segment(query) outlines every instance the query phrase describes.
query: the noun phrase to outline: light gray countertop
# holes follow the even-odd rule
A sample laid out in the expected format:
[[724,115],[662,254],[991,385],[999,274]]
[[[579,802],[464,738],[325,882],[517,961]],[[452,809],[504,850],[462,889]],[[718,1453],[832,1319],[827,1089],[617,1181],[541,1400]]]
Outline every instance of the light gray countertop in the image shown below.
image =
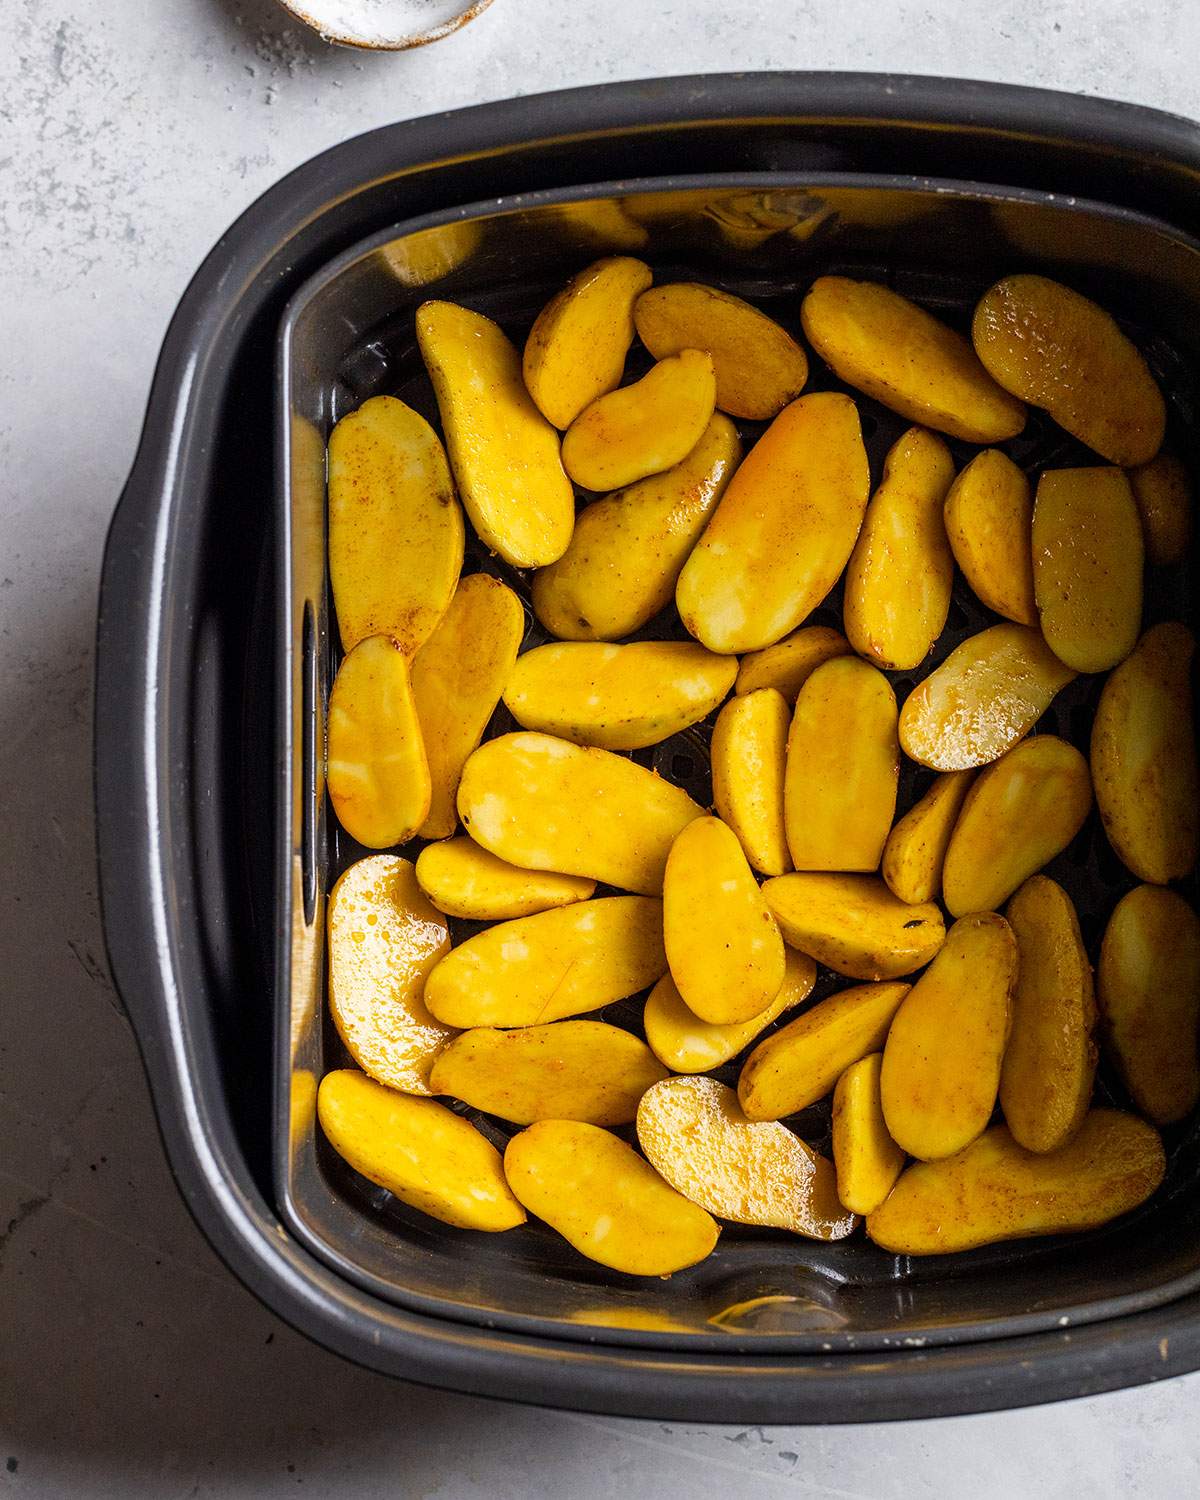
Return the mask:
[[465,1500],[686,1496],[1177,1497],[1200,1492],[1200,1377],[1024,1413],[889,1426],[759,1430],[639,1423],[513,1408],[404,1386],[358,1370],[291,1333],[241,1288],[200,1238],[177,1195],[161,1153],[136,1048],[106,977],[92,862],[89,728],[95,591],[104,530],[132,457],[158,342],[189,275],[233,215],[290,168],[326,146],[385,121],[543,88],[672,71],[808,67],[930,72],[1029,82],[1121,97],[1200,115],[1199,18],[1190,0],[661,0],[502,0],[460,35],[420,53],[381,57],[328,49],[264,0],[4,0],[5,44],[0,51],[0,648],[0,824],[7,877],[0,898],[0,1492],[36,1496],[397,1496]]

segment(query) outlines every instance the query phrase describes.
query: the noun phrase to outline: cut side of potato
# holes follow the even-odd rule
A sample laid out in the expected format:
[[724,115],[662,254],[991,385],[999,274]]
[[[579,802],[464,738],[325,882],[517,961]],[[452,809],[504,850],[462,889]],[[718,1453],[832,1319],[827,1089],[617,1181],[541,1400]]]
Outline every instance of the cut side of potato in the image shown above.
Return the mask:
[[492,921],[510,920],[591,898],[596,881],[575,876],[523,869],[501,860],[467,837],[462,836],[426,845],[416,860],[416,880],[434,907],[450,916],[469,920]]
[[971,770],[940,774],[925,795],[892,828],[883,851],[881,874],[892,893],[901,901],[914,904],[936,900],[941,892],[945,855],[958,817],[975,775]]
[[1147,558],[1152,565],[1162,567],[1179,563],[1186,555],[1191,541],[1193,500],[1191,481],[1187,470],[1177,454],[1162,450],[1152,461],[1129,470],[1128,476],[1141,520]]
[[777,876],[791,869],[784,819],[784,790],[787,738],[791,716],[785,698],[770,687],[729,701],[722,709],[715,724],[710,747],[713,793],[717,813],[737,836],[752,867],[767,876]]
[[839,1078],[834,1093],[832,1124],[832,1145],[839,1199],[847,1210],[864,1215],[874,1212],[887,1197],[904,1167],[905,1155],[889,1134],[883,1115],[880,1094],[881,1053],[874,1052],[854,1063]]
[[769,687],[778,690],[789,704],[794,704],[800,690],[815,669],[833,657],[854,655],[853,649],[840,631],[824,626],[801,627],[774,645],[748,653],[741,658],[734,691],[740,697]]
[[1032,525],[1033,505],[1029,481],[1023,471],[1001,450],[989,449],[978,454],[959,474],[946,498],[943,521],[954,558],[971,588],[983,604],[1011,621],[1033,627],[1038,624],[1033,575]]
[[896,979],[928,964],[946,936],[941,912],[935,903],[908,904],[896,898],[881,879],[868,875],[817,873],[793,873],[767,881],[761,889],[787,943],[844,976],[866,980]]

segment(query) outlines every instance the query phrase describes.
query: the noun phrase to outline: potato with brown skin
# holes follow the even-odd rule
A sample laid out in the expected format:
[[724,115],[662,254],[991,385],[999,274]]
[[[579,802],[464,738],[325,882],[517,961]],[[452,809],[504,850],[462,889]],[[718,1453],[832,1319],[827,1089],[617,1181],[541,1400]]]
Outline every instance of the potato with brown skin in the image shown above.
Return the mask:
[[1151,462],[1128,470],[1128,477],[1141,519],[1147,560],[1156,567],[1170,566],[1184,560],[1191,542],[1193,501],[1191,480],[1185,466],[1176,454],[1163,449]]
[[776,690],[768,688],[729,701],[722,708],[713,730],[710,753],[714,802],[718,815],[735,832],[752,867],[768,877],[783,874],[791,868],[784,819],[784,786],[788,730],[791,716],[785,699]]
[[1141,354],[1104,309],[1071,288],[1041,275],[1025,274],[1003,278],[981,298],[973,317],[972,334],[975,350],[992,377],[1015,397],[1046,410],[1061,427],[1113,464],[1132,466],[1152,460],[1162,443],[1165,425],[1165,407],[1161,393]]
[[780,692],[788,703],[794,704],[801,688],[816,668],[834,657],[854,655],[854,650],[841,632],[826,626],[803,626],[775,644],[742,656],[734,689],[736,695],[742,696],[770,687]]
[[857,1214],[871,1214],[885,1200],[903,1169],[905,1156],[888,1132],[883,1115],[880,1094],[881,1052],[874,1052],[848,1067],[838,1080],[834,1093],[832,1123],[832,1149],[836,1171],[838,1196],[845,1208]]
[[1134,1116],[1099,1107],[1089,1112],[1076,1136],[1056,1151],[1036,1155],[1019,1146],[1004,1124],[993,1127],[963,1151],[947,1159],[910,1165],[882,1206],[867,1218],[867,1233],[878,1246],[897,1255],[948,1254],[1017,1238],[1092,1229],[1136,1208],[1156,1190],[1165,1175],[1165,1155],[1157,1131]]
[[1086,820],[1092,804],[1091,780],[1086,759],[1074,746],[1052,735],[1039,735],[1024,741],[979,774],[968,793],[947,847],[942,876],[942,899],[952,916],[998,909],[1019,886],[1068,846]]
[[1089,1108],[1098,1054],[1093,1038],[1097,1014],[1092,975],[1074,906],[1066,892],[1051,879],[1036,875],[1026,881],[1008,903],[1006,916],[1018,945],[1019,971],[1012,1003],[1012,1027],[1001,1070],[999,1101],[1013,1138],[1028,1151],[1043,1152],[1059,1149],[1075,1134]]
[[958,817],[975,775],[971,770],[939,775],[924,796],[893,826],[885,845],[881,865],[882,877],[894,895],[901,901],[914,904],[936,900],[941,891],[945,855]]
[[933,902],[910,904],[897,899],[880,878],[868,875],[820,873],[793,873],[767,881],[761,889],[787,943],[844,976],[866,980],[895,979],[928,964],[941,945],[946,934],[940,910]]
[[880,1087],[883,1111],[890,1134],[904,1151],[925,1161],[943,1158],[961,1151],[985,1129],[996,1103],[1002,1060],[1009,1035],[1012,994],[1018,971],[1017,944],[1005,919],[994,912],[965,916],[955,923],[930,967],[912,987],[893,1020],[884,1048]]
[[1200,1059],[1197,1055],[1197,1031],[1200,1024],[1200,918],[1178,894],[1158,886],[1142,885],[1129,892],[1117,905],[1105,930],[1097,973],[1097,991],[1106,1044],[1137,1107],[1159,1126],[1183,1120],[1200,1100]]
[[582,877],[522,869],[497,858],[468,837],[462,836],[425,845],[418,857],[415,869],[417,882],[434,907],[448,915],[468,920],[487,921],[510,920],[591,898],[597,882]]
[[1142,880],[1161,885],[1187,875],[1195,866],[1200,845],[1200,791],[1193,720],[1191,670],[1196,640],[1184,624],[1173,622],[1153,626],[1142,637],[1132,654],[1109,675],[1101,694],[1092,729],[1090,759],[1097,806],[1112,848],[1127,867]]
[[1017,435],[1025,425],[1025,408],[992,379],[966,339],[923,309],[882,285],[825,275],[816,281],[801,305],[802,326],[811,345],[841,379],[911,420],[974,443],[994,443]]
[[957,476],[946,498],[944,513],[945,529],[954,558],[973,591],[983,604],[1011,621],[1034,627],[1038,624],[1033,575],[1032,530],[1033,503],[1028,477],[1008,456],[996,448],[979,453]]

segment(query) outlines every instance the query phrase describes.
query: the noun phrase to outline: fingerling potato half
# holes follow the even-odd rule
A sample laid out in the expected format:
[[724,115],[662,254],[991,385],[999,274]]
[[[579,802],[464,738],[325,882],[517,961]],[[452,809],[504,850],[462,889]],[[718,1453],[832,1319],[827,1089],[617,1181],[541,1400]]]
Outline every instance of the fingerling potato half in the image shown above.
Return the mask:
[[637,1114],[638,1138],[644,1152],[661,1175],[684,1196],[719,1217],[733,1222],[785,1229],[811,1239],[830,1241],[847,1237],[858,1223],[838,1201],[833,1166],[784,1126],[774,1122],[751,1122],[744,1114],[733,1091],[711,1078],[677,1077],[656,1084],[643,1095]]
[[838,1080],[834,1093],[832,1121],[832,1147],[839,1199],[847,1210],[860,1214],[871,1214],[887,1197],[905,1165],[905,1154],[890,1136],[882,1112],[880,1093],[881,1052],[873,1052],[847,1068]]
[[1141,519],[1147,559],[1152,565],[1160,567],[1176,564],[1184,559],[1191,541],[1193,500],[1191,482],[1187,469],[1175,453],[1163,451],[1148,463],[1131,469],[1128,476]]
[[454,1227],[497,1232],[525,1223],[526,1212],[509,1188],[498,1150],[468,1121],[432,1099],[400,1094],[353,1070],[337,1070],[322,1078],[317,1097],[318,1118],[329,1143],[352,1168],[408,1205]]
[[1016,436],[1025,424],[1025,406],[995,382],[965,338],[907,299],[881,285],[835,276],[820,276],[802,302],[801,316],[804,332],[812,346],[842,380],[910,420],[973,443],[992,443]]
[[794,704],[800,690],[815,669],[833,657],[854,655],[853,648],[840,631],[824,626],[801,627],[775,644],[746,654],[741,658],[734,691],[740,697],[769,687],[779,691],[788,703]]
[[1005,454],[996,448],[981,452],[958,474],[945,500],[944,523],[951,550],[970,587],[983,604],[1013,622],[1037,627],[1038,617],[1034,591],[1032,538],[1033,503],[1028,476]]
[[935,901],[941,892],[945,855],[960,812],[975,775],[971,770],[939,774],[926,793],[892,828],[884,848],[881,865],[881,874],[888,887],[899,900],[911,904]]
[[1059,425],[1111,463],[1130,467],[1153,459],[1163,440],[1166,405],[1142,355],[1105,310],[1073,289],[1042,275],[1024,274],[1002,278],[981,299],[973,315],[972,334],[975,350],[992,377],[1011,394],[1048,412]]
[[867,1234],[878,1246],[895,1254],[919,1255],[958,1252],[1016,1238],[1093,1229],[1134,1209],[1154,1192],[1165,1175],[1165,1155],[1157,1131],[1135,1116],[1100,1107],[1089,1112],[1080,1129],[1066,1145],[1047,1153],[1032,1153],[1019,1145],[1005,1125],[994,1126],[961,1152],[946,1159],[909,1166],[885,1202],[867,1218]]
[[546,1120],[531,1125],[511,1139],[504,1154],[504,1168],[511,1190],[529,1212],[544,1220],[581,1254],[612,1269],[632,1275],[665,1276],[701,1261],[714,1249],[720,1230],[711,1215],[677,1192],[625,1142],[593,1124],[562,1120]]
[[729,700],[718,715],[709,747],[714,801],[718,815],[735,833],[751,866],[768,876],[781,875],[791,868],[784,819],[784,790],[787,738],[791,715],[786,701],[778,691],[769,688]]
[[644,1042],[621,1028],[595,1021],[566,1020],[508,1030],[477,1028],[461,1033],[439,1053],[430,1078],[432,1093],[454,1096],[472,1107],[522,1125],[548,1119],[585,1121],[597,1125],[619,1125],[634,1120],[639,1100],[646,1089],[668,1074]]
[[928,964],[943,942],[945,933],[941,912],[934,902],[910,904],[898,899],[878,876],[805,872],[785,875],[766,881],[761,890],[788,943],[843,976],[865,980],[896,979]]
[[629,760],[605,750],[581,747],[553,736],[524,732],[501,736],[484,744],[467,760],[459,786],[457,810],[470,837],[500,858],[524,868],[583,876],[644,895],[659,895],[671,846],[681,829],[704,812],[684,791]]
[[582,877],[522,869],[497,858],[468,837],[462,836],[426,845],[416,860],[416,880],[434,907],[450,916],[469,920],[492,921],[510,920],[591,898],[597,882]]

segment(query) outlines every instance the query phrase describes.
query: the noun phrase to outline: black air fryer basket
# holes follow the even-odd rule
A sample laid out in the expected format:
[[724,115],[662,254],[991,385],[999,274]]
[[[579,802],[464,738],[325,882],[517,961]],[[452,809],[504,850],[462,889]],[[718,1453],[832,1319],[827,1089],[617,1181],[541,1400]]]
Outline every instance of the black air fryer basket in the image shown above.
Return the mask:
[[[341,1165],[313,1126],[314,1080],[341,1059],[323,1012],[323,894],[356,852],[322,815],[319,744],[333,658],[324,571],[324,442],[333,420],[382,390],[424,404],[411,313],[426,296],[446,296],[490,312],[519,337],[550,290],[595,255],[627,249],[648,259],[660,278],[712,279],[797,323],[798,296],[815,275],[834,270],[886,281],[955,322],[996,275],[1018,268],[1056,273],[1111,307],[1139,339],[1169,397],[1173,439],[1196,464],[1200,309],[1200,128],[1150,110],[1000,86],[856,75],[753,75],[669,80],[573,91],[389,127],[329,152],[288,177],[244,214],[203,266],[172,322],[155,381],[140,452],[110,532],[102,588],[97,698],[97,789],[102,889],[112,965],[141,1042],[169,1158],[196,1219],[237,1274],[276,1311],[327,1345],[379,1370],[457,1389],[629,1415],[747,1421],[869,1420],[1010,1406],[1126,1385],[1200,1367],[1200,1134],[1188,1127],[1170,1134],[1168,1183],[1139,1213],[1095,1234],[910,1262],[860,1241],[827,1247],[768,1232],[727,1230],[712,1259],[665,1282],[616,1277],[584,1262],[544,1229],[474,1237],[403,1210]],[[1128,878],[1093,831],[1050,868],[1076,897],[1090,947]],[[1058,700],[1047,725],[1084,744],[1098,684],[1083,678]],[[1075,462],[1081,452],[1036,419],[1012,454],[1029,467]],[[705,800],[705,737],[689,733],[655,752]],[[1191,617],[1190,567],[1149,586],[1146,618]],[[905,424],[879,406],[862,402],[873,468]],[[957,595],[940,653],[989,620],[965,590]],[[823,1118],[801,1122],[819,1144]]]

